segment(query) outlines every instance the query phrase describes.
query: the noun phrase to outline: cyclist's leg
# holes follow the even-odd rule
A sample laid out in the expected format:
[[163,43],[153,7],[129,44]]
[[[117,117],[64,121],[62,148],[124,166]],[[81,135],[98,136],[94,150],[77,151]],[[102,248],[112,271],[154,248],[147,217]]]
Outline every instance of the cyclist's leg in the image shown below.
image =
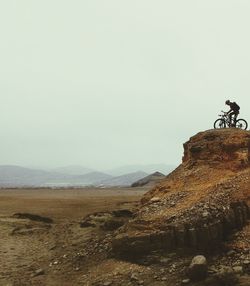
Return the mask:
[[236,127],[236,123],[239,112],[233,112],[232,114],[233,116],[232,127]]
[[237,118],[239,114],[239,112],[234,112],[233,115],[234,113],[233,124],[233,125],[231,126],[236,127],[236,124]]
[[236,125],[237,118],[239,114],[239,112],[235,112],[235,116],[234,121]]
[[231,111],[228,115],[229,119],[229,127],[233,126],[232,125],[232,117],[234,113],[232,112]]

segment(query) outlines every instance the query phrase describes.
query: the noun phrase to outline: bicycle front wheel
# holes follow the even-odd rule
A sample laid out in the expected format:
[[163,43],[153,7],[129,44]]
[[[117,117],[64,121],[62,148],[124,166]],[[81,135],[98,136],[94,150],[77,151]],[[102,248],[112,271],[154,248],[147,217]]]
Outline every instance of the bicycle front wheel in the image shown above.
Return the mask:
[[226,127],[225,120],[221,119],[217,119],[214,123],[214,128],[216,129],[225,128]]
[[242,119],[238,119],[236,122],[236,128],[239,128],[245,130],[248,128],[248,124],[246,120]]

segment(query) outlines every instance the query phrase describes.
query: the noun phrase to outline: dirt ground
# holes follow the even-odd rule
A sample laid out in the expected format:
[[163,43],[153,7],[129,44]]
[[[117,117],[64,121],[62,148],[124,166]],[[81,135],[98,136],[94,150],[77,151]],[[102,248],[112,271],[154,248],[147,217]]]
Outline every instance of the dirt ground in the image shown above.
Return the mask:
[[[84,277],[86,269],[84,262],[80,261],[80,252],[88,247],[86,244],[95,234],[90,228],[80,228],[80,222],[84,216],[91,213],[123,208],[132,208],[141,197],[148,190],[141,188],[128,189],[122,188],[103,189],[84,189],[0,189],[0,285],[18,286],[27,285],[86,285]],[[17,213],[28,213],[51,218],[53,223],[46,223],[25,218],[12,217]]]
[[[135,210],[141,197],[149,190],[145,188],[135,188],[89,189],[16,189],[0,190],[0,286],[109,286],[177,286],[184,285],[187,277],[186,270],[194,254],[177,253],[153,253],[137,261],[126,261],[113,256],[111,249],[111,243],[115,233],[114,229],[106,228],[114,225],[107,225],[104,229],[101,224],[108,221],[110,213],[118,213],[122,210]],[[209,274],[228,267],[244,264],[250,265],[249,240],[249,224],[231,240],[219,253],[208,255]],[[248,286],[250,269],[238,274],[240,283],[236,284],[228,284],[208,281],[204,283],[186,283],[191,286],[208,286],[233,285]],[[120,217],[111,218],[112,223],[119,221]],[[96,225],[90,225],[94,221]]]

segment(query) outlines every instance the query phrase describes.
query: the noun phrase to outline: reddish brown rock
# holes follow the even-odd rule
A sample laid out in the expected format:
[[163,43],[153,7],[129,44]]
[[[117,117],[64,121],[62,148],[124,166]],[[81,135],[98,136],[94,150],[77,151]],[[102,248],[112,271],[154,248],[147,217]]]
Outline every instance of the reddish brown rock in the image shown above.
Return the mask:
[[242,228],[246,223],[249,217],[250,191],[250,132],[231,128],[232,129],[212,130],[199,133],[184,144],[184,154],[182,164],[155,187],[144,196],[135,217],[124,226],[118,230],[117,235],[113,242],[114,252],[120,255],[137,254],[145,254],[153,250],[171,251],[180,248],[190,248],[201,250],[207,250],[218,246],[233,230]]

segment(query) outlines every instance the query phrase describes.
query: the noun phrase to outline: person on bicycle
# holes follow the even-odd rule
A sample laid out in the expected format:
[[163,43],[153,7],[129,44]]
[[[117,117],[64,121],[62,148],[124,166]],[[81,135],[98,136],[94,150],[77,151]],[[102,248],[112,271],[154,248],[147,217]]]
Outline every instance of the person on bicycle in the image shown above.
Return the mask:
[[[230,126],[235,127],[236,125],[236,121],[239,114],[240,107],[236,102],[232,102],[229,100],[228,100],[224,103],[230,107],[230,109],[227,113],[227,114],[229,117],[230,122],[232,125]],[[232,124],[232,118],[234,115],[234,121]]]

